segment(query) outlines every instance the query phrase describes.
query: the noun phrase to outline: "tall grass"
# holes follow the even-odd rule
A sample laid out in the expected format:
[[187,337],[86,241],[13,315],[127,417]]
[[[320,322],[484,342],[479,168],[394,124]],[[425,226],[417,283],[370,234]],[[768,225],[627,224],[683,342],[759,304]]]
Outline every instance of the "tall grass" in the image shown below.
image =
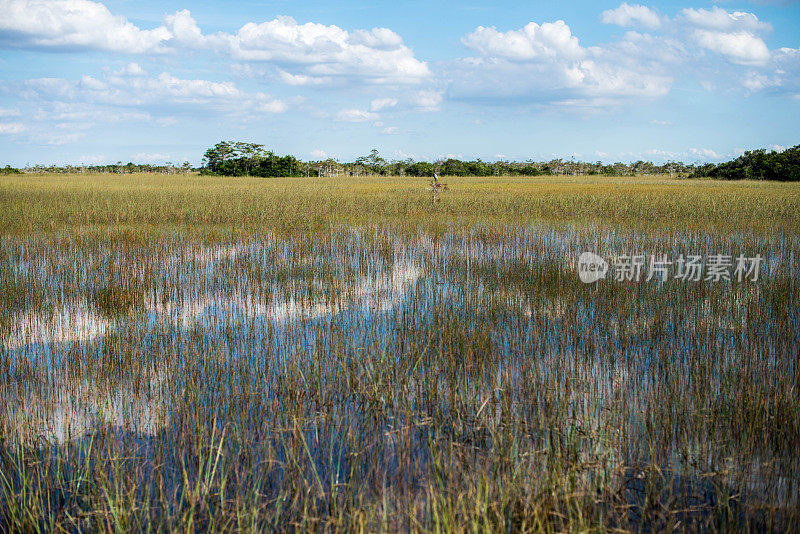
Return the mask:
[[544,220],[561,222],[584,221],[607,225],[640,225],[674,229],[715,227],[728,230],[765,229],[791,231],[797,227],[800,204],[800,188],[795,184],[767,182],[726,182],[645,177],[625,178],[589,177],[535,177],[447,178],[449,190],[436,205],[431,205],[426,178],[345,177],[317,179],[279,178],[226,178],[189,175],[38,175],[0,176],[0,232],[23,233],[84,229],[159,229],[171,234],[177,228],[194,232],[241,233],[251,234],[262,229],[290,232],[320,231],[330,226],[377,225],[442,227],[488,225],[526,225]]
[[[795,189],[691,183],[685,191],[664,180],[620,182],[465,180],[436,205],[406,182],[347,182],[331,194],[319,183],[285,184],[254,182],[232,187],[237,194],[250,187],[257,199],[237,209],[234,194],[212,180],[209,191],[176,183],[162,197],[142,189],[165,187],[162,177],[144,177],[141,185],[71,177],[53,187],[64,203],[50,207],[54,231],[28,232],[44,220],[46,192],[3,182],[12,199],[29,193],[33,208],[9,224],[0,246],[0,531],[130,531],[153,530],[513,531],[699,529],[791,530],[800,527],[800,335],[797,212],[782,211],[797,201]],[[578,254],[586,249],[602,254],[760,254],[766,258],[761,280],[753,282],[580,282],[574,269]],[[306,226],[290,210],[306,207],[325,222]],[[103,219],[128,202],[127,227]],[[750,210],[721,225],[726,215],[758,196]],[[551,211],[563,201],[563,215],[543,220],[534,205]],[[166,228],[157,218],[161,212],[178,215]],[[688,223],[693,202],[706,208]],[[257,213],[269,200],[284,206]]]

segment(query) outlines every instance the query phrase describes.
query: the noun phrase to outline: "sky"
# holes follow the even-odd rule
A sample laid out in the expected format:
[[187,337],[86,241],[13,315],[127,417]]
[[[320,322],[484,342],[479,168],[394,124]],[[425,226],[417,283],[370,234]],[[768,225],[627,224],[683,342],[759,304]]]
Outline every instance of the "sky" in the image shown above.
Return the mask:
[[433,160],[449,157],[490,161],[563,158],[590,161],[716,162],[755,148],[780,150],[800,143],[800,2],[789,0],[622,3],[618,2],[406,1],[303,1],[0,0],[0,165],[199,162],[205,150],[221,140],[256,142],[280,155],[291,154],[306,161],[333,158],[348,162],[377,148],[387,160]]

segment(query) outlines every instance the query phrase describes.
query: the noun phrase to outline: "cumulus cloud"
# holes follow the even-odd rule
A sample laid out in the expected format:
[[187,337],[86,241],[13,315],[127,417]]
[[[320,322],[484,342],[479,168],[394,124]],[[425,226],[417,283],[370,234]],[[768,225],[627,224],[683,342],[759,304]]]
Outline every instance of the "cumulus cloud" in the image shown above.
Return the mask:
[[656,97],[667,93],[673,80],[653,63],[646,63],[610,47],[582,47],[567,25],[562,20],[554,23],[531,23],[519,30],[501,32],[494,28],[480,27],[462,39],[466,47],[479,52],[480,56],[464,58],[456,63],[451,77],[455,80],[450,92],[457,98],[472,99],[486,98],[584,106],[605,106],[619,100],[634,97]]
[[602,107],[637,99],[659,97],[669,92],[675,78],[694,79],[708,90],[740,88],[750,92],[769,91],[791,95],[800,95],[800,61],[796,50],[791,48],[770,50],[763,36],[773,28],[751,12],[727,11],[717,6],[707,9],[685,8],[672,17],[660,14],[648,6],[622,3],[619,7],[605,11],[599,16],[602,22],[638,29],[628,31],[618,40],[584,48],[564,21],[539,24],[532,22],[519,29],[501,31],[493,27],[479,27],[462,38],[462,43],[477,54],[451,62],[446,75],[452,80],[448,92],[453,98],[496,103],[526,103]]
[[165,42],[171,38],[170,30],[162,26],[152,30],[142,30],[123,17],[114,15],[101,3],[84,0],[0,0],[0,11],[3,15],[0,19],[0,43],[21,47],[69,49],[97,49],[129,53],[163,52]]
[[479,27],[474,31],[462,38],[462,43],[469,48],[478,52],[483,56],[518,61],[540,60],[562,58],[575,59],[581,57],[584,52],[578,41],[564,21],[560,20],[553,23],[544,23],[540,25],[532,22],[520,29],[501,32],[494,27]]
[[743,83],[750,92],[758,92],[763,91],[793,96],[800,96],[800,49],[782,48],[771,52],[769,62],[765,68],[750,70],[744,78]]
[[[319,112],[334,120],[350,122],[375,121],[379,116],[392,117],[404,111],[430,112],[440,110],[445,97],[473,102],[527,104],[596,109],[664,95],[670,91],[674,78],[692,78],[708,89],[737,87],[744,92],[769,92],[800,95],[800,56],[795,48],[769,50],[764,37],[773,28],[752,13],[714,8],[688,8],[666,15],[646,5],[623,3],[600,14],[600,21],[630,29],[610,42],[584,47],[565,21],[531,22],[511,30],[481,25],[461,38],[467,57],[438,63],[436,77],[426,62],[416,57],[400,36],[389,28],[349,29],[313,22],[300,23],[289,16],[245,23],[237,31],[206,33],[186,9],[166,15],[158,27],[144,30],[99,2],[88,0],[0,0],[0,47],[34,48],[41,50],[100,50],[144,56],[214,55],[232,61],[235,74],[256,78],[267,77],[292,87],[362,87],[371,99],[368,106],[352,103]],[[95,114],[82,122],[98,122],[101,114],[140,113],[141,117],[132,120],[177,121],[165,118],[166,106],[215,112],[228,113],[235,108],[249,114],[286,112],[288,103],[263,93],[245,91],[233,82],[181,78],[155,69],[153,57],[133,57],[125,66],[107,70],[103,76],[86,76],[73,81],[49,77],[18,84],[12,91],[23,99],[71,104],[82,103],[83,109],[67,111],[41,105],[38,114],[63,115]]]
[[772,28],[770,24],[761,22],[755,14],[746,12],[729,12],[715,5],[711,10],[687,8],[682,10],[681,15],[681,22],[697,27],[720,31],[739,31],[762,32],[770,31]]
[[204,36],[189,10],[185,9],[171,15],[167,15],[164,20],[164,25],[168,29],[174,43],[185,47],[202,48],[212,45],[215,42],[219,42],[219,38]]
[[608,24],[612,24],[625,27],[642,27],[648,29],[655,29],[660,27],[662,23],[661,18],[656,12],[648,7],[640,5],[630,5],[626,3],[622,3],[618,8],[604,11],[600,17],[602,22]]
[[307,83],[313,79],[358,76],[377,83],[415,83],[430,76],[431,72],[425,63],[415,58],[413,53],[396,33],[386,28],[349,32],[334,25],[325,25],[312,22],[301,24],[291,17],[281,16],[270,21],[258,24],[247,23],[234,34],[225,39],[228,53],[235,59],[245,61],[271,62],[279,65],[286,71],[295,70],[289,73],[300,78],[293,78]]
[[87,0],[0,0],[0,46],[22,47],[54,50],[91,49],[132,54],[166,53],[182,49],[211,50],[240,61],[270,63],[280,68],[280,78],[293,85],[304,85],[327,82],[335,78],[358,78],[374,83],[417,83],[432,76],[427,64],[417,59],[398,34],[387,28],[359,29],[348,31],[333,25],[325,25],[312,22],[302,24],[284,15],[263,23],[247,22],[235,33],[204,34],[187,9],[165,16],[163,25],[151,30],[142,30],[124,17],[112,14],[104,4]]
[[760,38],[747,31],[729,32],[724,32],[704,30],[695,30],[693,34],[694,39],[700,47],[715,52],[719,53],[733,63],[744,65],[765,65],[770,57],[770,52],[764,41]]

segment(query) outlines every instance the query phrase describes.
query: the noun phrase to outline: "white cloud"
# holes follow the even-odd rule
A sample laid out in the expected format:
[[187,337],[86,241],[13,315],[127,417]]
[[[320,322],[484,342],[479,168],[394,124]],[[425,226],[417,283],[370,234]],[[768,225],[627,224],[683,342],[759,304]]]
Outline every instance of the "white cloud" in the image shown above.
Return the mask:
[[143,76],[147,74],[147,73],[139,64],[134,62],[130,62],[124,67],[116,71],[115,70],[115,74],[123,76]]
[[680,22],[686,23],[696,27],[725,32],[736,31],[765,32],[772,29],[771,25],[760,21],[755,14],[746,12],[729,12],[715,5],[711,10],[687,8],[682,10]]
[[378,112],[385,109],[389,108],[394,107],[398,104],[398,100],[395,98],[379,98],[371,101],[370,106],[370,111],[374,112]]
[[162,52],[165,41],[171,38],[170,30],[162,26],[152,30],[142,30],[123,17],[113,15],[103,4],[86,0],[0,0],[0,41],[23,47],[71,49],[97,49],[128,53]]
[[275,99],[264,93],[247,93],[241,90],[232,82],[217,82],[199,79],[186,79],[178,78],[166,72],[154,77],[109,75],[102,79],[84,75],[78,83],[58,78],[47,78],[28,80],[25,84],[26,89],[25,94],[47,100],[79,101],[120,106],[161,106],[165,104],[184,105],[211,110],[240,109],[270,113],[279,113],[285,111],[288,107],[286,103]]
[[245,92],[232,82],[219,82],[197,79],[182,79],[165,72],[157,76],[140,76],[136,70],[127,67],[122,71],[134,73],[124,75],[108,70],[101,77],[85,76],[78,80],[67,80],[59,78],[45,78],[16,82],[0,82],[0,90],[16,93],[25,107],[27,120],[25,127],[7,126],[1,129],[6,133],[23,133],[30,141],[48,144],[62,144],[73,143],[86,136],[87,132],[100,125],[142,123],[168,127],[178,123],[176,115],[233,117],[243,121],[269,114],[282,113],[288,109],[288,103],[261,92]]
[[0,108],[0,117],[11,117],[20,116],[21,114],[18,109]]
[[325,25],[312,22],[301,24],[291,17],[283,16],[261,23],[247,22],[234,34],[221,32],[205,36],[187,9],[165,16],[163,25],[151,30],[142,30],[124,17],[112,14],[104,4],[87,0],[0,0],[0,46],[27,47],[58,50],[73,49],[93,49],[132,54],[164,53],[180,49],[213,50],[241,61],[270,63],[280,68],[280,76],[285,82],[296,85],[326,83],[335,78],[357,78],[374,83],[417,83],[430,77],[431,73],[426,63],[417,59],[398,34],[387,28],[359,29],[350,32],[333,25]]
[[431,76],[430,71],[425,63],[415,58],[413,52],[405,46],[399,35],[386,28],[379,28],[349,32],[334,25],[330,26],[312,22],[301,24],[291,17],[280,16],[272,20],[258,24],[250,22],[241,27],[235,35],[219,35],[219,42],[235,60],[269,62],[279,65],[289,74],[301,78],[283,78],[310,84],[310,79],[346,77],[358,77],[376,83],[416,83]]
[[752,92],[758,92],[770,86],[774,83],[773,79],[766,75],[753,72],[748,73],[743,82],[745,87]]
[[24,124],[16,122],[12,123],[0,123],[0,134],[4,135],[8,135],[15,134],[23,132],[26,128]]
[[578,41],[564,21],[560,20],[553,23],[547,23],[539,24],[531,22],[519,30],[511,30],[507,32],[500,32],[494,27],[479,27],[473,32],[462,38],[462,43],[469,48],[479,52],[482,56],[518,61],[564,58],[575,59],[583,56],[584,52]]
[[722,159],[721,156],[714,151],[710,149],[706,148],[690,148],[688,152],[690,156],[693,156],[698,159],[707,160],[718,160]]
[[168,29],[175,44],[182,46],[194,48],[202,48],[212,44],[215,38],[210,39],[203,35],[196,22],[191,15],[189,10],[185,9],[164,17],[165,25]]
[[316,77],[300,74],[293,74],[280,69],[278,71],[280,79],[285,83],[289,85],[299,86],[312,85],[321,85],[329,83],[333,80],[329,77]]
[[728,33],[724,32],[705,30],[694,30],[693,37],[698,45],[705,49],[719,53],[734,63],[744,65],[764,65],[770,59],[770,52],[763,40],[747,31],[741,31]]
[[670,126],[674,125],[674,123],[670,121],[662,120],[658,120],[654,119],[649,121],[651,125],[652,124],[660,126]]
[[375,113],[354,109],[345,109],[336,114],[336,120],[342,122],[364,122],[377,119],[378,115]]
[[310,152],[311,157],[317,160],[324,160],[328,158],[328,154],[324,151],[320,149],[315,149]]
[[789,96],[800,95],[800,53],[793,48],[769,49],[763,35],[773,28],[752,13],[740,11],[729,12],[717,6],[707,9],[683,9],[675,17],[663,16],[648,6],[626,3],[600,14],[601,21],[622,26],[645,28],[648,32],[628,31],[618,40],[584,48],[563,21],[542,24],[530,23],[520,29],[502,32],[493,27],[480,27],[464,36],[461,43],[478,54],[447,63],[444,75],[451,80],[447,92],[452,98],[496,103],[553,105],[577,109],[600,109],[634,99],[659,97],[669,92],[675,78],[693,79],[709,92],[724,90],[768,91]]
[[391,135],[399,133],[399,129],[394,126],[390,126],[385,128],[380,132],[383,134]]
[[[148,113],[139,111],[128,111],[113,107],[81,102],[39,101],[40,107],[32,117],[37,121],[71,121],[73,124],[91,122],[107,123],[132,122],[136,121],[141,122],[151,121],[153,117]],[[34,95],[46,98],[46,94]]]
[[266,101],[259,103],[256,107],[257,110],[262,111],[273,114],[283,113],[287,111],[289,107],[287,103],[283,101],[275,99],[270,99]]
[[[466,46],[481,53],[481,57],[472,57],[456,62],[450,77],[454,80],[450,91],[456,98],[505,100],[512,102],[524,101],[575,106],[604,107],[622,99],[634,97],[649,98],[667,94],[673,79],[654,61],[645,62],[630,51],[612,47],[581,47],[578,40],[563,21],[539,25],[532,22],[520,30],[502,33],[493,28],[480,27],[462,40]],[[627,48],[642,46],[634,43]]]
[[751,70],[744,77],[743,84],[749,91],[754,92],[764,91],[796,97],[800,96],[800,49],[782,48],[771,52],[769,62],[765,68]]
[[412,101],[417,108],[422,111],[437,111],[439,108],[443,99],[443,94],[441,91],[433,90],[423,90],[415,93],[412,97]]
[[630,5],[624,2],[618,8],[604,11],[601,15],[601,22],[608,24],[612,24],[625,27],[643,27],[647,29],[655,29],[660,27],[662,23],[661,18],[655,11],[645,6],[639,5]]

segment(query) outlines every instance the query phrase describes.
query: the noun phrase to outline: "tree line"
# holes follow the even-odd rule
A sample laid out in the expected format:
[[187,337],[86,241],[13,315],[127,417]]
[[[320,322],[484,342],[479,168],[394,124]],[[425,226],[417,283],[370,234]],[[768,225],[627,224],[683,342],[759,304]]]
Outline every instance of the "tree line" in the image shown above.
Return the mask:
[[0,174],[31,173],[147,173],[180,174],[195,172],[211,175],[277,177],[357,176],[366,175],[426,177],[436,173],[442,176],[524,176],[551,175],[603,175],[608,176],[667,175],[690,178],[710,178],[728,180],[759,180],[800,181],[800,145],[782,151],[752,150],[731,161],[715,164],[697,165],[671,161],[661,164],[643,161],[607,164],[598,161],[593,163],[560,158],[547,161],[504,161],[486,162],[479,159],[466,161],[450,158],[433,161],[395,160],[389,161],[381,157],[377,149],[350,162],[341,162],[332,158],[314,161],[302,161],[291,155],[279,156],[259,144],[230,141],[222,141],[205,151],[202,167],[195,168],[188,161],[180,165],[168,162],[163,165],[137,164],[132,162],[98,165],[34,165],[19,169],[8,166],[0,167]]
[[120,161],[114,164],[88,165],[47,165],[39,164],[22,168],[14,168],[8,165],[0,169],[0,174],[43,173],[71,174],[78,173],[100,173],[123,174],[148,173],[173,174],[186,174],[199,171],[188,162],[179,165],[168,162],[162,165],[128,163],[124,164]]
[[690,176],[694,178],[711,178],[727,180],[765,180],[788,181],[800,181],[800,145],[781,151],[768,151],[764,149],[747,151],[741,156],[733,160],[715,165],[707,164],[699,167]]
[[443,176],[482,176],[593,175],[620,176],[642,174],[658,174],[687,175],[695,170],[695,166],[676,162],[668,162],[660,165],[642,161],[627,164],[619,162],[613,164],[591,163],[572,160],[556,159],[545,162],[536,162],[529,160],[523,162],[507,161],[485,162],[479,159],[468,161],[450,158],[432,162],[411,159],[386,161],[375,148],[367,155],[356,158],[353,162],[340,162],[332,158],[316,161],[302,161],[290,155],[278,156],[258,144],[230,141],[223,141],[208,149],[204,155],[201,173],[228,176],[353,176],[368,175],[425,177],[436,173]]

